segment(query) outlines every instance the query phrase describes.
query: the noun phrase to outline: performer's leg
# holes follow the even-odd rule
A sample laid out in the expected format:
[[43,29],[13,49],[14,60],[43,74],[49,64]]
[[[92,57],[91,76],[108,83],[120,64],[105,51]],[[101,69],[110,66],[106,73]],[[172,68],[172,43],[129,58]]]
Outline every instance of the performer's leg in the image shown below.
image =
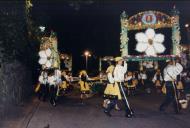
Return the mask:
[[104,99],[103,104],[103,108],[107,108],[108,103],[109,99]]
[[[173,109],[174,109],[174,111],[176,114],[178,114],[180,110],[180,106],[178,106],[179,105],[179,103],[177,103],[178,102],[178,93],[177,90],[175,90],[176,86],[174,84],[175,88],[174,87],[172,92],[172,97],[174,98],[172,100],[173,101]],[[176,95],[175,95],[176,94]],[[176,97],[175,96],[176,96]],[[176,99],[177,98],[177,99]]]
[[54,89],[53,85],[50,85],[50,93],[49,91],[50,95],[50,103],[53,104],[53,87]]
[[117,99],[115,106],[115,110],[120,111],[121,110],[118,105],[118,101]]
[[115,107],[116,101],[114,98],[112,101],[111,99],[108,103],[108,104],[107,108],[104,109],[104,113],[106,113],[106,115],[111,116],[110,111],[111,113],[111,110]]
[[[125,106],[125,116],[129,118],[133,117],[132,116],[132,111],[129,107],[128,103],[126,102],[128,102],[126,98],[125,100],[126,96],[125,93],[123,89],[122,87],[121,89],[122,85],[119,85],[120,90],[123,98],[123,100],[122,100]],[[119,82],[118,84],[120,84]]]
[[81,104],[84,104],[84,95],[85,95],[82,91],[80,96]]
[[179,113],[179,109],[181,109],[177,107],[181,107],[177,105],[179,105],[174,98],[173,103],[174,112],[177,114]]
[[54,86],[54,90],[53,97],[54,104],[52,105],[56,106],[56,98],[57,94],[56,96],[58,88],[57,86]]
[[132,114],[131,111],[133,111],[129,109],[129,107],[126,102],[124,98],[123,101],[123,102],[125,106],[125,116],[129,118],[133,117],[132,116]]
[[57,106],[56,105],[55,99],[57,90],[55,86],[54,88],[54,85],[51,85],[50,88],[50,102],[53,106]]
[[160,111],[164,111],[164,110],[173,100],[173,94],[172,93],[173,89],[171,85],[166,85],[166,95],[165,99],[161,105],[160,106]]
[[44,86],[43,99],[43,101],[45,101],[48,93],[48,85],[46,83]]
[[40,101],[42,96],[43,97],[44,84],[40,84],[40,89],[38,94],[38,98]]

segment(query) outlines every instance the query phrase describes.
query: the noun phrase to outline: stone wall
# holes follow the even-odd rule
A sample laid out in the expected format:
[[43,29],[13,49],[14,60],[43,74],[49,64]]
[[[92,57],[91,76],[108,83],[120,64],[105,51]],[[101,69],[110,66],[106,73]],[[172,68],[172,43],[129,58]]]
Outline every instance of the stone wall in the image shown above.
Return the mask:
[[8,114],[12,108],[13,109],[16,106],[21,105],[23,101],[24,101],[30,97],[33,91],[32,79],[30,70],[25,67],[27,66],[25,66],[18,61],[16,61],[9,63],[5,63],[1,64],[0,73],[0,116],[5,118]]
[[36,77],[38,73],[37,68],[38,70],[38,54],[39,42],[34,36],[30,36],[29,29],[27,28],[35,28],[32,26],[28,27],[29,22],[26,14],[25,5],[25,0],[15,1],[6,0],[4,1],[0,1],[0,58],[0,117],[4,117],[9,114],[15,114],[12,108],[16,108],[21,105],[25,101],[29,101],[28,99],[33,92],[33,85],[37,82]]

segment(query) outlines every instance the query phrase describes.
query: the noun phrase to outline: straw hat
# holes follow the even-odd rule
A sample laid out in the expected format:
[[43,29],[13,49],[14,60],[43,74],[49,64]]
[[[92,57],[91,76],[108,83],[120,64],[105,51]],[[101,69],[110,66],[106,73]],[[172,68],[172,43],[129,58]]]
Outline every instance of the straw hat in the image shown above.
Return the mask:
[[121,57],[116,57],[115,60],[117,62],[121,60],[123,60],[123,58]]

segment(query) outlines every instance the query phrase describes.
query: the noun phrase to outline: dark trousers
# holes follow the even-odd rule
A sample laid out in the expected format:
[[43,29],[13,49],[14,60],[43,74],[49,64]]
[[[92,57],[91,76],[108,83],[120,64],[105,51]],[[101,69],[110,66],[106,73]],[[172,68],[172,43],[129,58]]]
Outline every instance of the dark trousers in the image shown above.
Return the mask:
[[[175,112],[178,112],[178,106],[176,105],[178,105],[176,101],[175,95],[175,91],[177,95],[177,93],[175,89],[174,90],[173,83],[170,81],[166,81],[165,86],[166,84],[166,95],[165,99],[161,105],[160,108],[161,109],[163,110],[167,107],[172,103],[173,103],[173,107]],[[176,88],[176,87],[174,84],[175,88]]]
[[56,102],[56,99],[57,87],[53,85],[50,85],[50,103],[52,103],[52,104]]
[[44,102],[45,101],[48,94],[48,85],[46,84],[41,84],[40,86],[39,95],[39,99],[43,98]]
[[[113,99],[109,101],[111,102],[109,103],[107,108],[105,109],[107,112],[111,112],[112,108],[113,110],[117,102],[117,99]],[[130,114],[130,110],[125,99],[123,94],[121,90],[120,83],[118,83],[120,90],[121,94],[123,98],[122,99],[124,100],[122,100],[125,106],[125,110],[126,114]],[[123,86],[122,84],[121,86]],[[125,93],[125,92],[124,91],[124,93]]]

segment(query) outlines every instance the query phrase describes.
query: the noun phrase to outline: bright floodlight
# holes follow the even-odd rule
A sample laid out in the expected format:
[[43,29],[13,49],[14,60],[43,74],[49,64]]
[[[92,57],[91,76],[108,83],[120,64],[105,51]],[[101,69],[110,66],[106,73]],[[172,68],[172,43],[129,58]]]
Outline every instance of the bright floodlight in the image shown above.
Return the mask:
[[189,28],[189,24],[185,24],[186,29],[188,26]]
[[90,52],[89,51],[85,51],[84,54],[86,56],[91,56]]

